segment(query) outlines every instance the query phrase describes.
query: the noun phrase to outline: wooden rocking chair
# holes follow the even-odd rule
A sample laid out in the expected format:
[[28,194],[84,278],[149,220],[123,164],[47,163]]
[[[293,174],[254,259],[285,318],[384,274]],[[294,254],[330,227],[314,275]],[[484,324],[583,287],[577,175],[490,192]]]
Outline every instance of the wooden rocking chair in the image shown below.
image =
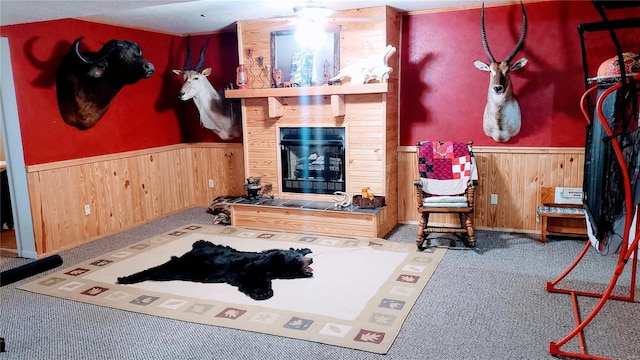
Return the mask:
[[[472,149],[472,142],[464,143],[448,141],[419,141],[417,145],[417,152],[416,156],[418,176],[414,183],[417,202],[417,209],[421,216],[416,242],[419,250],[423,250],[431,245],[431,241],[427,238],[430,233],[445,233],[454,234],[461,239],[465,246],[470,248],[475,246],[475,240],[472,216],[474,209],[474,201],[475,189],[478,183],[475,160]],[[429,214],[441,214],[455,214],[459,216],[460,226],[429,226]],[[450,247],[455,247],[455,239],[450,242]]]

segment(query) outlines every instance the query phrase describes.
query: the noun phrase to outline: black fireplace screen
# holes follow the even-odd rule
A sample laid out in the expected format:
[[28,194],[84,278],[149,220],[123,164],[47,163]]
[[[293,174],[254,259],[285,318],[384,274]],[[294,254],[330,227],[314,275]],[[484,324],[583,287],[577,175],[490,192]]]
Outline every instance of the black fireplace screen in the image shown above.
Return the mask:
[[345,129],[340,127],[282,127],[280,131],[280,142],[282,173],[282,192],[326,194],[331,194],[337,191],[345,191],[344,175],[345,171]]

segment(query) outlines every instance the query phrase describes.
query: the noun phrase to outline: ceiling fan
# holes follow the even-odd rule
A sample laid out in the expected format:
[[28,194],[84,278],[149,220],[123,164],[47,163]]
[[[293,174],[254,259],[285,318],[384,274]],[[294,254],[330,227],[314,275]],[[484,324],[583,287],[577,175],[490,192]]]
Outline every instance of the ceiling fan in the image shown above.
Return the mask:
[[316,0],[306,0],[293,7],[294,14],[300,18],[307,18],[318,19],[318,20],[326,18],[335,12],[326,6],[320,1]]
[[299,5],[294,6],[293,10],[296,17],[295,21],[296,25],[295,38],[298,43],[308,48],[315,48],[321,44],[325,38],[325,32],[324,28],[327,21],[326,20],[329,15],[333,14],[333,11],[317,0],[306,0]]
[[[278,25],[272,26],[276,30],[290,30],[306,28],[306,33],[313,33],[317,32],[318,27],[323,27],[325,30],[335,32],[335,28],[341,23],[350,22],[368,22],[380,20],[379,18],[367,17],[345,17],[343,16],[331,17],[337,12],[325,4],[335,2],[336,1],[308,0],[295,0],[293,6],[293,14],[288,16],[278,17],[282,22]],[[310,42],[314,39],[308,39]],[[304,32],[302,30],[299,34]]]
[[295,3],[293,7],[293,12],[295,16],[291,18],[291,22],[296,22],[307,21],[328,23],[340,21],[359,22],[364,22],[374,20],[370,18],[364,17],[344,18],[346,17],[334,18],[330,17],[336,12],[334,10],[327,6],[325,1],[317,0],[300,0]]

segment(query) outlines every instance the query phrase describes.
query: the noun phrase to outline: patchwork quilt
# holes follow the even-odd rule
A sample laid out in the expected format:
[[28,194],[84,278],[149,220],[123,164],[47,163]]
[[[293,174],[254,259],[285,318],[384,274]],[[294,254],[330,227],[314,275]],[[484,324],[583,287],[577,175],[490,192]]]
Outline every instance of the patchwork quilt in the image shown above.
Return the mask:
[[419,147],[418,152],[418,168],[422,184],[422,188],[425,193],[439,195],[459,195],[465,192],[469,180],[477,180],[477,174],[475,170],[475,164],[473,155],[466,143],[447,141],[423,141]]

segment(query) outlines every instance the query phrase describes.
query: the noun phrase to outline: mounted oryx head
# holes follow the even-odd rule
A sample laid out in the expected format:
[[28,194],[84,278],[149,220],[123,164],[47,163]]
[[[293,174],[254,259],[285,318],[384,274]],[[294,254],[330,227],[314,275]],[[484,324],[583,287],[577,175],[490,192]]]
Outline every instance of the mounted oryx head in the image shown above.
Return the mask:
[[484,2],[482,7],[481,22],[481,30],[482,42],[487,56],[489,60],[489,65],[479,60],[474,61],[474,66],[480,70],[490,72],[490,78],[487,103],[484,111],[483,122],[483,128],[486,135],[493,138],[497,142],[505,142],[519,133],[521,126],[521,115],[519,106],[513,92],[510,76],[510,72],[522,69],[527,63],[528,59],[522,58],[511,65],[511,62],[523,45],[525,40],[527,29],[527,18],[524,6],[521,1],[523,17],[523,26],[521,35],[517,44],[511,53],[505,60],[500,62],[496,61],[490,51],[485,32],[484,15]]
[[212,72],[211,68],[202,69],[204,62],[204,55],[209,42],[208,38],[201,50],[199,60],[197,64],[194,68],[190,68],[191,56],[189,42],[189,38],[187,38],[186,52],[186,58],[183,70],[173,70],[174,73],[183,77],[184,83],[179,93],[179,98],[184,101],[192,99],[199,111],[200,119],[202,126],[211,130],[224,140],[229,140],[241,136],[240,113],[237,103],[233,103],[225,99],[223,90],[219,92],[215,90],[207,78]]

